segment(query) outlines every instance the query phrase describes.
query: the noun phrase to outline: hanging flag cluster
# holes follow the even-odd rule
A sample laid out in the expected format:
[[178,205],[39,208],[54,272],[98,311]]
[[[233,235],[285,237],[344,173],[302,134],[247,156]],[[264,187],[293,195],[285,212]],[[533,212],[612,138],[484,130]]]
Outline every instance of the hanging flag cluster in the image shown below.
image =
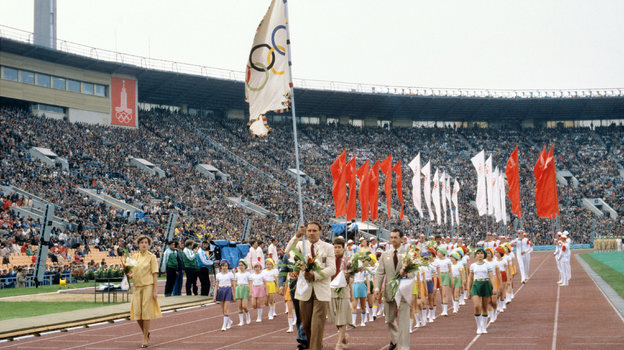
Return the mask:
[[[423,212],[421,200],[421,173],[424,178],[423,190],[426,204],[428,210],[430,221],[436,221],[440,226],[443,221],[445,225],[450,221],[450,225],[459,225],[458,193],[460,188],[459,183],[455,178],[453,190],[451,187],[451,178],[444,172],[440,175],[437,168],[432,180],[431,175],[431,166],[430,162],[421,168],[420,152],[408,165],[413,172],[412,187],[413,202],[421,218],[423,217]],[[432,208],[432,201],[435,212],[435,216]],[[431,184],[433,181],[433,189]]]
[[250,116],[249,129],[254,136],[266,136],[270,131],[265,115],[269,111],[280,113],[290,108],[291,92],[291,79],[288,64],[286,24],[284,1],[280,0],[272,0],[270,7],[258,27],[253,42],[246,66],[245,87],[245,99],[249,104],[249,112]]
[[475,200],[479,216],[486,215],[494,216],[496,222],[504,221],[502,222],[507,225],[505,185],[505,174],[497,167],[493,167],[491,155],[485,161],[485,152],[483,150],[471,159],[477,173],[477,191]]
[[[368,160],[356,170],[356,157],[346,162],[346,150],[334,161],[330,167],[333,180],[332,195],[334,200],[335,214],[337,218],[346,214],[346,220],[349,221],[357,217],[357,199],[360,203],[362,221],[370,220],[374,221],[378,218],[379,182],[379,170],[384,174],[384,191],[386,198],[388,217],[391,218],[392,188],[392,173],[395,173],[397,194],[400,204],[400,220],[404,218],[403,207],[402,176],[400,160],[392,167],[392,154],[381,162],[375,162],[371,168]],[[357,184],[356,177],[359,181],[359,190]],[[347,184],[349,188],[347,197]]]
[[545,145],[534,167],[533,171],[536,181],[536,187],[535,198],[538,217],[551,219],[559,215],[559,210],[556,177],[556,169],[552,143],[548,152]]

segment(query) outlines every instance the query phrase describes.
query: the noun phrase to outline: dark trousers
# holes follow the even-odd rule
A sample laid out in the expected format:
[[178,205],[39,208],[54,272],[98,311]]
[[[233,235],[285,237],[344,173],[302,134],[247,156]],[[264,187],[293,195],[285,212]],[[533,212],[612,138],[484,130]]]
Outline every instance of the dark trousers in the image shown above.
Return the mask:
[[297,336],[296,338],[298,343],[307,346],[308,340],[307,342],[307,337],[303,328],[301,321],[301,317],[300,310],[299,301],[295,299],[295,287],[294,283],[290,289],[290,293],[291,299],[293,301],[293,305],[296,317]]
[[178,269],[176,279],[174,284],[172,296],[180,296],[181,294],[182,285],[183,281],[184,274],[184,270],[180,269]]
[[205,267],[201,267],[199,270],[199,278],[201,286],[201,289],[200,294],[203,296],[208,296],[209,294],[210,289],[209,268]]
[[171,296],[173,291],[174,287],[177,277],[177,269],[167,267],[166,270],[166,280],[164,296],[167,297]]
[[185,268],[185,272],[187,277],[185,287],[186,285],[186,295],[197,295],[198,293],[197,278],[198,270],[191,268]]

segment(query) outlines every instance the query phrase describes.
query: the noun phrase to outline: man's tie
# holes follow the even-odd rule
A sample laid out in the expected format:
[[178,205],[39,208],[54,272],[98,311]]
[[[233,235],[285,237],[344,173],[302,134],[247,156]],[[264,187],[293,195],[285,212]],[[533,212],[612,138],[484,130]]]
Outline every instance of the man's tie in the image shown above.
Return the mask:
[[314,246],[314,244],[311,244],[310,248],[311,250],[311,255],[313,259],[316,257]]
[[397,250],[396,249],[394,250],[393,259],[395,269],[397,268],[398,262]]

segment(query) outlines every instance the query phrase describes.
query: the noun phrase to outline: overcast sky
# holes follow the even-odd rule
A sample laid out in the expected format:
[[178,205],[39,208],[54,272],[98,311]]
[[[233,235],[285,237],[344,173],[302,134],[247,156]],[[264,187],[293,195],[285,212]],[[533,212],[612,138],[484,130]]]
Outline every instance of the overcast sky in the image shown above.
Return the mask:
[[[474,88],[624,88],[624,0],[435,0],[290,0],[289,4],[294,74],[295,78],[420,87]],[[58,0],[58,38],[99,48],[243,72],[257,25],[268,7],[270,0],[98,0]],[[28,31],[33,31],[33,0],[0,0],[0,24]]]

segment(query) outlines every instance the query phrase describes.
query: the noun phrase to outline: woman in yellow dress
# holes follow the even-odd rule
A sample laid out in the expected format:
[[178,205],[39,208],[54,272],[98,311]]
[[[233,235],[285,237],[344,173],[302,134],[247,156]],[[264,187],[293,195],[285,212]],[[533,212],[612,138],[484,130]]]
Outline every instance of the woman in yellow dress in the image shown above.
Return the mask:
[[161,311],[157,299],[157,283],[158,265],[156,256],[148,250],[152,243],[152,238],[142,235],[137,238],[136,242],[139,247],[139,252],[135,253],[133,257],[137,264],[127,276],[133,279],[133,289],[130,312],[130,320],[136,320],[143,333],[142,348],[148,348],[150,320],[161,317]]

